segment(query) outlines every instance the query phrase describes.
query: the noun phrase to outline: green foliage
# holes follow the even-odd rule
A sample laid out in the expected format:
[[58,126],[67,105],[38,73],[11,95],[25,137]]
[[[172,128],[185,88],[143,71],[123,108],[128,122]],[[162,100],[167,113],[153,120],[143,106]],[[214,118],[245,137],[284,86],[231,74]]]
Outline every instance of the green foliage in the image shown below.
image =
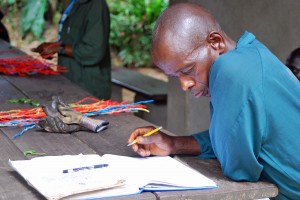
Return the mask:
[[107,2],[109,6],[111,15],[111,29],[110,42],[112,51],[119,56],[124,66],[133,66],[137,67],[142,66],[152,66],[150,54],[151,42],[151,36],[154,25],[157,18],[160,14],[168,5],[168,0],[128,0],[126,1],[122,0],[111,0]]
[[15,28],[16,26],[15,21],[13,20],[18,14],[26,2],[28,0],[0,0],[0,6],[1,10],[4,14],[6,16],[7,14],[9,22],[12,26],[12,28]]
[[12,25],[12,28],[15,29],[16,25],[14,19],[19,19],[19,28],[21,35],[23,39],[28,33],[32,33],[35,38],[37,39],[41,39],[45,24],[45,21],[44,16],[47,10],[48,6],[48,0],[0,0],[0,4],[1,10],[5,12],[4,13],[8,15],[9,19],[9,21]]
[[28,1],[22,10],[20,22],[21,22],[20,27],[21,36],[22,38],[30,31],[37,39],[41,39],[41,38],[45,23],[44,15],[47,10],[47,6],[48,4],[47,0],[28,0]]
[[[110,9],[111,17],[111,29],[110,42],[112,51],[121,59],[122,65],[129,66],[152,66],[150,55],[151,39],[152,32],[156,19],[160,14],[168,5],[169,0],[107,0]],[[37,39],[41,39],[45,24],[45,20],[44,16],[47,11],[49,2],[56,2],[54,8],[56,16],[58,9],[61,4],[54,0],[0,0],[0,5],[1,9],[4,7],[8,8],[9,12],[8,14],[12,27],[16,28],[13,19],[19,16],[21,37],[23,38],[30,33]],[[55,20],[56,23],[59,20]]]

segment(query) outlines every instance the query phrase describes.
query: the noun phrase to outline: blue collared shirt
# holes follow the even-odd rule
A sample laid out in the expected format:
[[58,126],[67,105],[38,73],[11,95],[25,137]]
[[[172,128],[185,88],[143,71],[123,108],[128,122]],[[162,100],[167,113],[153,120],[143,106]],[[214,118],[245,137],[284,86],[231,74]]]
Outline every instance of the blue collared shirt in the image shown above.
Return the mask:
[[279,194],[276,199],[300,199],[300,83],[287,67],[250,33],[246,32],[238,42],[236,48],[220,56],[212,65],[209,77],[209,85],[211,96],[211,123],[208,131],[193,135],[200,145],[201,151],[200,158],[216,158],[220,161],[224,175],[234,180],[240,181],[242,180],[255,182],[263,178],[279,186]]

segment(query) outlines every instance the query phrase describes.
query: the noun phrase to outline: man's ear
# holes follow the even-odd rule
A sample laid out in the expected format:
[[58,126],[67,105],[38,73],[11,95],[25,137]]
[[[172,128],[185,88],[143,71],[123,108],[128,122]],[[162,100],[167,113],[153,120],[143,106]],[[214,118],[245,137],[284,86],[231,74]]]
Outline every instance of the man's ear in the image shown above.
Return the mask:
[[207,38],[207,41],[213,49],[220,52],[220,54],[224,53],[225,49],[225,42],[223,36],[218,32],[212,31],[214,32],[210,32]]

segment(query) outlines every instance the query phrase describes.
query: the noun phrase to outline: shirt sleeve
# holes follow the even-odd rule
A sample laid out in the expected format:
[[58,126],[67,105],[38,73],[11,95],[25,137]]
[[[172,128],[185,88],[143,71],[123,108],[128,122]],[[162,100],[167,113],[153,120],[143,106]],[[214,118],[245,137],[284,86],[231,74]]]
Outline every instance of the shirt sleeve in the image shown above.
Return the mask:
[[84,32],[85,31],[81,40],[73,45],[73,55],[75,59],[83,65],[94,65],[99,63],[106,55],[108,49],[109,31],[109,12],[105,4],[101,1],[93,1],[91,8],[87,14],[87,22],[84,28]]
[[200,145],[200,149],[201,153],[199,156],[200,159],[209,159],[216,158],[212,147],[209,134],[209,130],[208,130],[195,134],[192,135],[198,143]]
[[263,70],[259,52],[255,48],[247,47],[230,52],[219,57],[214,64],[216,71],[211,73],[214,79],[211,83],[212,93],[212,99],[213,113],[211,117],[210,132],[210,137],[214,152],[221,165],[224,175],[236,181],[249,181],[254,182],[259,180],[263,169],[262,160],[260,160],[260,152],[263,151],[262,146],[266,137],[264,134],[267,132],[267,116],[264,99]]
[[263,126],[264,118],[263,110],[260,110],[261,106],[254,106],[250,101],[244,107],[237,117],[236,121],[230,126],[221,122],[219,126],[214,126],[219,128],[218,130],[214,128],[210,131],[214,132],[211,139],[214,141],[214,149],[217,157],[221,165],[224,175],[234,180],[241,181],[250,181],[254,182],[259,180],[263,167],[259,160],[259,154],[261,150],[261,146],[263,142]]

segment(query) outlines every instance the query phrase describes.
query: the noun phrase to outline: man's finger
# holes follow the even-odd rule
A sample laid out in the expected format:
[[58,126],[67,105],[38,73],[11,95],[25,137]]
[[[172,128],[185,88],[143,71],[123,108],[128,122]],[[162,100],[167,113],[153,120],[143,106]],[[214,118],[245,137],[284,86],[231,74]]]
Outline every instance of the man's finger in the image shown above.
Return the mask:
[[130,143],[135,140],[138,136],[141,136],[149,132],[155,128],[152,127],[143,127],[139,128],[136,128],[131,134],[128,140],[128,143]]
[[138,136],[136,139],[138,144],[149,144],[158,142],[160,137],[159,134],[156,133],[156,134],[149,136],[144,137],[146,136]]

